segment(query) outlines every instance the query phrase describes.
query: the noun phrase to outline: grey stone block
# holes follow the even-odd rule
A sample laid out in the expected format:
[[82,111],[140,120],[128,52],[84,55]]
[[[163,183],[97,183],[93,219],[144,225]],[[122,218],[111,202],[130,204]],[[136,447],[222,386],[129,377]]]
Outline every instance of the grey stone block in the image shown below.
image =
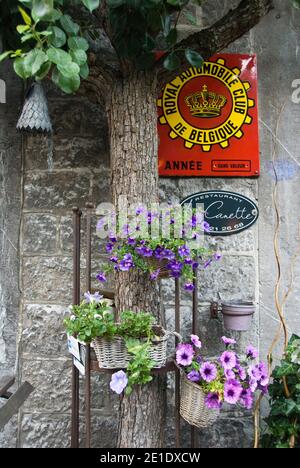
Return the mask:
[[47,162],[49,147],[49,138],[53,138],[53,169],[93,168],[99,169],[101,164],[109,165],[109,158],[106,135],[101,133],[98,138],[94,137],[92,138],[80,137],[76,135],[69,138],[64,138],[60,136],[49,137],[41,135],[28,135],[26,143],[26,154],[25,169],[29,171],[32,170],[45,170],[49,169]]
[[23,247],[23,252],[27,254],[30,253],[52,254],[56,252],[57,248],[57,217],[45,214],[36,214],[24,214],[23,234],[24,238]]
[[40,301],[66,304],[70,304],[72,299],[72,270],[73,266],[71,257],[55,257],[25,257],[23,261],[23,276],[24,298],[31,303]]
[[24,411],[28,411],[48,412],[52,414],[69,411],[71,407],[71,360],[39,360],[33,359],[23,359],[22,376],[22,381],[27,380],[36,389],[26,401],[24,405]]
[[84,207],[87,202],[91,201],[90,194],[91,177],[90,173],[86,171],[82,173],[70,172],[54,172],[35,173],[27,174],[24,184],[25,208],[29,210],[35,209],[42,210],[52,210],[56,208],[72,208],[73,206]]
[[[22,418],[21,433],[21,448],[70,448],[71,440],[71,414],[56,414],[52,415],[48,414],[35,414],[25,413]],[[92,448],[112,448],[116,446],[117,423],[116,418],[104,416],[100,414],[93,414],[92,419]],[[81,430],[80,446],[85,447],[85,440],[84,438],[85,428],[83,419],[81,417],[80,422],[80,432]]]
[[48,358],[68,356],[67,345],[67,339],[65,330],[63,324],[63,320],[69,313],[66,306],[51,305],[28,304],[24,306],[24,310],[22,340],[22,349],[23,355],[30,355],[32,359],[38,356],[44,358]]
[[85,97],[75,99],[53,100],[49,101],[49,108],[51,117],[53,122],[54,132],[55,135],[65,138],[69,136],[80,136],[97,138],[100,136],[107,136],[107,122],[102,108],[97,104],[92,103]]
[[69,448],[71,444],[71,418],[69,414],[26,414],[23,415],[20,430],[20,444],[21,448]]

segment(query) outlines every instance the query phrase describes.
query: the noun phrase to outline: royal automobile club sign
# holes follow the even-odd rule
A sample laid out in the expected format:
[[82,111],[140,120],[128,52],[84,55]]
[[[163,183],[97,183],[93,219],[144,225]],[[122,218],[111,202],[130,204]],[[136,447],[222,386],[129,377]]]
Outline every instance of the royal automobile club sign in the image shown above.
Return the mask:
[[207,233],[208,235],[223,236],[238,233],[248,228],[254,224],[258,218],[259,214],[258,208],[254,202],[243,195],[229,191],[211,190],[212,191],[201,192],[191,195],[181,201],[181,205],[187,205],[195,209],[197,204],[204,204],[205,220],[210,224],[210,229]]
[[204,62],[201,68],[194,67],[184,70],[165,86],[158,100],[159,164],[159,176],[181,176],[250,177],[259,175],[258,115],[257,108],[257,68],[255,55],[227,54],[213,56],[210,60]]

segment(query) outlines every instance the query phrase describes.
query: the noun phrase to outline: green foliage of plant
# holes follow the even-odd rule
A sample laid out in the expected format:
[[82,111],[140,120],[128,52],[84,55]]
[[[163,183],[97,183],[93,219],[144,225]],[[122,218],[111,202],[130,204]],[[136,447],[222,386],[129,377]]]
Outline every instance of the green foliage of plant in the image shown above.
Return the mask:
[[82,301],[80,305],[75,305],[71,307],[72,313],[70,317],[65,318],[64,323],[67,333],[72,336],[86,343],[90,343],[94,338],[103,336],[110,337],[114,336],[117,332],[117,327],[114,321],[114,316],[110,309],[105,301],[101,303],[94,302],[88,303],[86,301]]
[[78,305],[71,306],[71,316],[64,319],[64,323],[67,333],[88,344],[97,337],[104,337],[108,338],[121,337],[124,339],[128,352],[132,357],[126,371],[128,382],[125,392],[128,396],[131,393],[134,385],[144,385],[152,380],[151,371],[155,364],[150,357],[149,352],[153,341],[161,339],[155,335],[154,327],[155,319],[151,314],[142,312],[137,313],[130,311],[126,311],[122,313],[120,323],[115,323],[114,314],[104,300],[100,302],[93,300],[90,303],[85,300]]
[[[177,36],[177,25],[180,16],[190,0],[45,0],[0,0],[0,34],[5,37],[5,52],[0,55],[0,62],[8,58],[14,59],[14,71],[23,79],[33,77],[39,81],[50,75],[53,82],[66,93],[74,93],[80,87],[81,79],[86,79],[89,73],[87,51],[89,47],[88,36],[93,37],[96,33],[95,21],[77,23],[73,16],[75,8],[85,7],[92,16],[96,10],[102,22],[106,24],[107,33],[119,59],[130,67],[140,70],[151,69],[158,58],[157,51],[165,53],[164,66],[168,69],[172,70],[180,66],[180,57],[184,55],[192,66],[202,66],[203,58],[194,50],[176,48]],[[194,0],[194,3],[200,4],[201,0]]]
[[[134,385],[143,385],[148,383],[152,380],[151,371],[155,364],[155,363],[149,356],[151,346],[151,342],[149,338],[146,342],[141,341],[133,338],[125,337],[125,343],[128,351],[132,356],[132,357],[126,371],[128,382],[125,392],[126,395],[131,395]],[[151,330],[148,330],[148,333],[151,333]],[[139,313],[134,315],[140,315]]]
[[[265,420],[267,427],[266,433],[262,436],[262,446],[265,448],[287,448],[291,447],[300,448],[300,337],[293,335],[290,340],[284,357],[281,361],[280,365],[275,367],[272,373],[273,381],[269,388],[270,400],[270,411],[269,415]],[[288,389],[289,396],[288,398],[285,391],[284,378]]]

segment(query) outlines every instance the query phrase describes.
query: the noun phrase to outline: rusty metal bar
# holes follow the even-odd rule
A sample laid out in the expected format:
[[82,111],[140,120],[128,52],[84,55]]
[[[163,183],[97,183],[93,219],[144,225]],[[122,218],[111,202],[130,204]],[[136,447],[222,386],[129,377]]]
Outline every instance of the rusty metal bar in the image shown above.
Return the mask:
[[[194,334],[198,334],[198,270],[199,269],[195,268],[194,272],[193,287],[194,285],[193,293],[193,297],[192,302],[193,300],[192,311],[192,333]],[[191,448],[195,448],[197,444],[197,437],[196,428],[193,426],[191,426]]]
[[[80,300],[80,239],[81,211],[77,208],[73,208],[73,305],[79,304]],[[79,448],[79,371],[72,363],[72,410],[71,433],[71,448]]]
[[[86,351],[85,374],[85,415],[86,433],[86,437],[85,444],[86,448],[90,448],[91,442],[91,374],[90,351],[90,345],[86,345]],[[92,211],[94,207],[92,204],[88,203],[86,205],[87,210],[86,233],[86,291],[91,291],[91,243],[92,215]]]
[[90,449],[91,443],[91,385],[90,381],[91,377],[91,371],[90,350],[90,346],[88,343],[86,346],[85,373],[85,414],[86,434],[85,447]]
[[[180,429],[180,372],[178,368],[175,371],[175,438],[176,448],[180,448],[181,443],[180,438],[181,440],[180,434],[181,430]],[[179,279],[175,277],[175,331],[180,334],[180,286]],[[178,338],[176,338],[175,343],[177,346],[178,342]]]
[[86,204],[87,211],[86,232],[86,286],[86,291],[91,291],[91,247],[92,249],[91,243],[92,243],[91,239],[92,235],[91,236],[92,224],[92,210],[94,209],[94,205],[90,203]]

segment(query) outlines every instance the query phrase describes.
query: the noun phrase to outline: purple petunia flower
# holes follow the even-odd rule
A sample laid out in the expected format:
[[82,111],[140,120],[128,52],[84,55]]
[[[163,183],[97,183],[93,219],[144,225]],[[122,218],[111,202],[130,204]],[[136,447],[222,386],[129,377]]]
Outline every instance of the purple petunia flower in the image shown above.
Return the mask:
[[236,381],[231,379],[225,383],[224,390],[224,399],[227,403],[232,404],[236,404],[239,400],[243,389],[242,388],[240,384]]
[[84,294],[84,295],[86,302],[91,304],[92,303],[98,303],[103,299],[103,295],[100,295],[99,292],[95,292],[94,294],[91,294],[89,291]]
[[109,234],[109,238],[110,242],[115,243],[117,242],[117,238],[116,238],[115,234],[111,234],[113,233]]
[[210,229],[210,224],[208,222],[204,221],[202,224],[202,228],[204,232],[208,232]]
[[154,256],[155,258],[160,259],[164,258],[164,250],[161,246],[157,246],[154,251]]
[[121,370],[113,374],[112,375],[110,385],[111,390],[118,394],[121,394],[126,387],[128,383],[128,379],[126,373],[122,370]]
[[134,246],[136,243],[136,239],[135,239],[131,237],[130,236],[127,240],[128,245],[130,245]]
[[249,366],[248,370],[248,374],[251,380],[259,381],[261,377],[262,374],[257,364],[255,365],[253,365]]
[[226,346],[232,345],[236,344],[236,341],[234,339],[226,337],[227,336],[222,336],[222,338],[221,339]]
[[155,281],[155,279],[156,281],[160,273],[160,269],[158,269],[156,270],[152,272],[151,271],[150,278],[150,279]]
[[193,334],[191,334],[190,338],[192,343],[196,348],[201,349],[202,345],[202,344],[198,336]]
[[244,381],[246,379],[247,375],[246,371],[242,366],[238,365],[237,364],[236,369],[238,373],[238,377],[239,375],[240,380]]
[[130,269],[134,267],[133,258],[132,260],[132,255],[128,253],[129,254],[125,254],[119,265],[119,269],[122,271],[129,271]]
[[182,257],[186,257],[190,255],[190,250],[187,246],[183,245],[178,248],[178,254]]
[[111,253],[113,251],[114,245],[111,243],[107,243],[106,246],[106,251],[107,253]]
[[194,290],[194,286],[193,283],[187,282],[186,284],[185,282],[184,289],[188,291],[192,291]]
[[229,370],[232,369],[236,366],[237,362],[236,354],[234,352],[230,351],[224,351],[220,357],[220,361],[222,365],[225,370]]
[[251,345],[250,345],[246,348],[246,352],[247,358],[252,360],[257,358],[259,354],[257,349],[255,348]]
[[192,345],[188,344],[181,343],[177,346],[176,351],[176,362],[180,365],[185,366],[189,366],[192,362],[194,354],[194,350]]
[[96,275],[96,279],[100,281],[101,282],[106,282],[107,280],[105,274],[106,273],[101,272]]
[[210,382],[214,380],[217,376],[217,369],[215,365],[211,362],[207,361],[208,362],[203,363],[200,368],[200,372],[201,376],[206,382]]
[[221,403],[219,395],[217,392],[209,392],[206,396],[205,400],[205,404],[207,408],[212,409],[220,409],[221,407]]
[[239,401],[242,406],[249,410],[252,408],[253,402],[253,397],[250,389],[243,389],[240,396],[240,401]]
[[217,261],[221,259],[222,257],[223,256],[219,253],[215,253],[214,255],[214,259]]
[[199,382],[201,378],[200,373],[198,371],[194,370],[190,371],[187,375],[188,380],[189,380],[193,382]]
[[206,261],[203,266],[204,269],[208,268],[211,264],[212,263],[212,259],[210,259]]
[[138,207],[136,210],[136,215],[140,215],[141,214],[145,211],[144,207],[140,206],[142,207]]
[[183,265],[175,260],[169,262],[167,266],[167,267],[170,271],[171,276],[175,277],[176,278],[180,277],[182,271]]
[[151,257],[153,253],[153,250],[146,246],[140,246],[142,247],[137,247],[136,250],[137,253],[145,257]]
[[118,263],[118,257],[116,256],[112,256],[111,258],[110,256],[110,261],[113,263]]
[[196,362],[199,364],[201,364],[202,360],[202,358],[199,354],[196,358]]
[[168,260],[170,260],[170,261],[175,259],[175,256],[174,252],[173,252],[169,249],[164,249],[163,255],[163,259],[164,258]]
[[250,379],[249,383],[249,387],[252,393],[253,391],[253,394],[256,390],[258,386],[257,380],[253,379]]
[[103,217],[101,220],[100,218],[97,222],[96,228],[97,230],[101,230],[105,223],[105,221]]
[[187,256],[184,260],[184,263],[190,265],[194,264],[193,263],[193,262],[192,258],[188,257]]
[[198,268],[199,264],[198,262],[194,261],[192,265],[192,267],[194,270]]
[[228,370],[224,370],[224,373],[227,379],[233,379],[235,378],[235,374],[233,370],[231,369],[226,369]]

